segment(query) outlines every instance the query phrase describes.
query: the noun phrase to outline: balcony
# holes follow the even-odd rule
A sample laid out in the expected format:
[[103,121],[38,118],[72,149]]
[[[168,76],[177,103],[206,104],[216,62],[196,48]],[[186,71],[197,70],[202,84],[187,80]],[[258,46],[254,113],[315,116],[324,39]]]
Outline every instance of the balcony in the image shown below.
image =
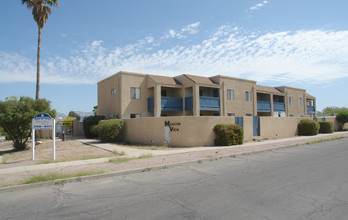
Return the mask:
[[216,97],[212,97],[200,96],[200,110],[205,111],[220,111],[220,98]]
[[307,106],[307,115],[314,115],[315,113],[315,107],[313,106]]
[[275,112],[285,112],[285,103],[279,102],[273,102],[273,108]]
[[[200,96],[200,110],[205,111],[220,111],[220,98],[216,97],[212,97]],[[193,97],[185,97],[185,110],[193,110]]]
[[[161,111],[183,111],[183,107],[182,98],[170,97],[161,97]],[[154,98],[152,97],[150,98],[148,98],[148,111],[154,111]]]
[[257,101],[257,111],[260,112],[271,112],[271,102],[269,101]]

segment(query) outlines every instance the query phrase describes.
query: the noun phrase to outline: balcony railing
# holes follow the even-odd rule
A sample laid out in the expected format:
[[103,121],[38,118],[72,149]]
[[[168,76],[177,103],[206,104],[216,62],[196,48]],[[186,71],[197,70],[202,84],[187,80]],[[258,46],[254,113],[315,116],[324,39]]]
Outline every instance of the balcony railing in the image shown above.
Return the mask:
[[207,111],[220,111],[220,98],[216,97],[212,97],[200,96],[200,110]]
[[271,112],[271,102],[269,101],[257,101],[257,111],[260,112]]
[[[212,97],[200,96],[200,110],[207,111],[220,111],[220,98],[216,97]],[[193,110],[193,97],[185,97],[185,110]]]
[[285,103],[279,102],[273,102],[273,108],[275,112],[285,112]]
[[[161,97],[161,111],[183,111],[183,107],[182,98],[170,97]],[[152,97],[150,98],[148,98],[148,111],[154,111],[154,98]]]
[[185,110],[193,110],[193,97],[192,96],[190,97],[185,97]]
[[314,115],[315,113],[315,107],[313,106],[307,106],[307,115]]

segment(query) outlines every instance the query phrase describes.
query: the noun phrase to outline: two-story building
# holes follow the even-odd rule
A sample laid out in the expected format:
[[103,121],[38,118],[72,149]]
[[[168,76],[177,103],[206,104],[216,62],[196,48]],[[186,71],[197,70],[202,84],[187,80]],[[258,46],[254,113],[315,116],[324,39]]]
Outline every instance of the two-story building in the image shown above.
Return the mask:
[[256,85],[256,81],[243,79],[232,77],[219,75],[211,77],[206,77],[190,75],[185,74],[174,77],[140,74],[121,71],[99,82],[98,83],[98,115],[104,115],[109,118],[114,117],[118,117],[122,119],[144,117],[181,116],[249,116],[298,117],[311,116],[315,115],[316,98],[306,93],[306,89],[301,89],[284,86],[278,87],[271,87]]

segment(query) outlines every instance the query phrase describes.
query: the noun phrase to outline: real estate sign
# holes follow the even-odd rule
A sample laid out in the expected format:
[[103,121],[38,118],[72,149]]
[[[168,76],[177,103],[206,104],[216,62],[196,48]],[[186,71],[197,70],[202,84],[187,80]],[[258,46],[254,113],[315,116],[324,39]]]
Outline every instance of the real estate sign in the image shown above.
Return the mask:
[[55,160],[55,119],[53,118],[48,114],[44,113],[41,113],[37,115],[32,119],[32,160],[35,160],[35,130],[52,130],[52,134],[53,152],[53,160]]

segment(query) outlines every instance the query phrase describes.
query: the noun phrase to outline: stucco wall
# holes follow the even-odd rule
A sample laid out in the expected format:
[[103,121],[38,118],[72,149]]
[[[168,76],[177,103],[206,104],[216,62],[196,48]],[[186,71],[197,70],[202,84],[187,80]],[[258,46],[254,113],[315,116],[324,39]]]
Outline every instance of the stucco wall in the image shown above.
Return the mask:
[[[235,120],[235,117],[222,117],[206,116],[202,117],[194,116],[180,116],[176,117],[141,118],[133,119],[125,119],[125,130],[124,134],[125,140],[135,144],[156,145],[165,145],[167,140],[169,146],[182,146],[186,147],[199,146],[210,146],[214,145],[215,133],[214,135],[213,129],[216,124],[234,124]],[[297,128],[299,121],[304,118],[284,117],[260,117],[260,136],[253,136],[253,117],[249,117],[243,117],[244,139],[245,142],[255,139],[276,139],[293,137],[297,135]],[[334,118],[326,118],[326,121],[334,121],[336,131],[338,128]],[[169,127],[165,126],[165,122],[170,122]],[[322,120],[318,117],[318,121]]]

